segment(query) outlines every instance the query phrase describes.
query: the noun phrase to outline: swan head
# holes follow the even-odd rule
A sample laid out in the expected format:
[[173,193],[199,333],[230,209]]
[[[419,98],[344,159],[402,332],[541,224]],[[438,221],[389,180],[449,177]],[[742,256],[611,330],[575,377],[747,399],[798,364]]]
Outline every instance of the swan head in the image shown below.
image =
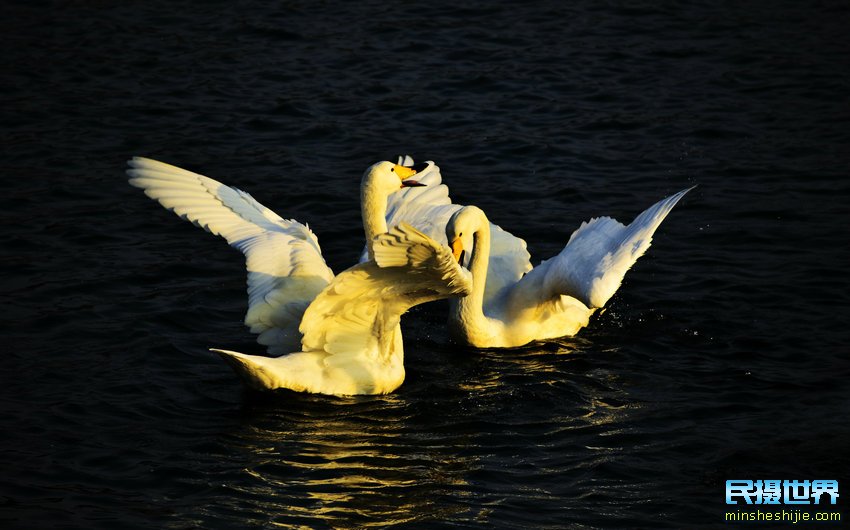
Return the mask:
[[406,187],[410,187],[425,186],[425,185],[411,178],[418,173],[430,166],[427,164],[418,164],[411,167],[404,166],[387,161],[381,161],[368,168],[364,173],[361,185],[364,189],[368,188],[387,196]]
[[475,233],[481,229],[482,223],[487,222],[487,219],[483,211],[474,206],[467,206],[460,209],[453,214],[446,225],[446,236],[455,258],[461,266],[466,266],[467,259],[472,252],[474,243],[473,237]]

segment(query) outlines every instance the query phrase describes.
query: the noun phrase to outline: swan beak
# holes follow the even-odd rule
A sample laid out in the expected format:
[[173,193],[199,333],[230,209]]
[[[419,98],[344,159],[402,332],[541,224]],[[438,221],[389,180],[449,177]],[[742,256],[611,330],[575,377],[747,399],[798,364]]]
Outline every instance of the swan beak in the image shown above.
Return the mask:
[[455,238],[451,243],[452,254],[458,263],[460,263],[461,257],[464,249],[463,248],[462,242],[460,238]]
[[427,163],[422,163],[410,167],[394,164],[392,171],[402,180],[401,187],[415,187],[424,186],[426,185],[415,180],[408,180],[413,176],[429,167]]

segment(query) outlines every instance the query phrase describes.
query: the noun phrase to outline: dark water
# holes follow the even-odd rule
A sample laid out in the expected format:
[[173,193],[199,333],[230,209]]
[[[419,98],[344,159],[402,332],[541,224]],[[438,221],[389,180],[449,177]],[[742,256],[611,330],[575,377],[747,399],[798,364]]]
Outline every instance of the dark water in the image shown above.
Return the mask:
[[[241,2],[198,3],[70,1],[55,3],[6,2],[2,10],[2,259],[3,350],[1,402],[0,524],[4,528],[662,528],[723,527],[725,479],[838,478],[846,497],[850,476],[848,284],[850,200],[850,12],[842,2],[543,3],[497,7],[495,3],[287,2],[268,7]],[[401,153],[438,162],[457,202],[478,204],[496,222],[527,240],[536,262],[558,252],[579,222],[604,213],[625,221],[664,195],[698,183],[662,226],[653,245],[609,305],[578,337],[512,351],[466,351],[447,343],[442,305],[420,306],[403,319],[408,378],[391,396],[343,399],[291,394],[266,399],[244,393],[235,377],[208,346],[260,350],[241,323],[246,303],[242,257],[223,242],[183,222],[126,184],[123,162],[132,155],[150,156],[198,171],[246,190],[277,212],[313,226],[335,272],[353,264],[362,241],[357,190],[363,168]]]

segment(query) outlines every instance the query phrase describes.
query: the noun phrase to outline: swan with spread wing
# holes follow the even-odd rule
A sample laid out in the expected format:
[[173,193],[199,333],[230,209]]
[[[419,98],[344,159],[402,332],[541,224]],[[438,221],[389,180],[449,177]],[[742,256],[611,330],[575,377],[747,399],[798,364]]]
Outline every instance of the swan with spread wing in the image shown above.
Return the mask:
[[400,318],[403,313],[415,305],[444,298],[468,295],[472,288],[471,274],[457,263],[448,247],[440,244],[408,225],[403,224],[373,238],[374,259],[354,266],[336,276],[307,307],[299,328],[303,335],[301,351],[277,357],[264,357],[217,349],[250,386],[260,390],[286,388],[291,390],[336,395],[383,394],[391,392],[401,385],[405,376]]
[[446,226],[446,236],[458,262],[467,262],[473,278],[473,292],[464,299],[450,301],[449,330],[457,340],[478,348],[517,347],[533,341],[573,335],[586,325],[595,310],[604,306],[619,287],[627,271],[650,246],[653,234],[670,211],[689,190],[683,190],[651,206],[626,227],[610,217],[595,218],[584,223],[573,233],[564,249],[556,256],[543,262],[489,300],[485,299],[483,285],[488,276],[488,257],[490,246],[490,225],[483,211],[473,206],[464,207],[453,214]]
[[[669,212],[689,190],[684,190],[657,203],[639,215],[630,225],[625,226],[610,217],[601,217],[582,224],[572,235],[562,253],[532,268],[526,242],[490,222],[480,208],[452,203],[437,166],[428,162],[427,188],[405,190],[389,198],[386,215],[389,225],[407,222],[436,240],[450,244],[458,261],[468,266],[473,276],[473,292],[465,298],[450,300],[449,331],[456,340],[478,348],[518,347],[533,341],[573,335],[588,324],[590,316],[607,302],[619,287],[627,271],[649,247],[654,233]],[[414,162],[409,156],[398,161],[409,166]]]
[[[335,277],[322,257],[317,238],[304,224],[283,219],[246,193],[199,174],[146,158],[136,157],[129,161],[129,182],[183,218],[223,238],[245,254],[248,273],[249,308],[244,320],[270,353],[283,356],[271,358],[218,350],[250,386],[260,389],[288,388],[292,390],[339,395],[388,393],[398,387],[404,379],[403,352],[399,320],[402,313],[414,305],[441,298],[466,295],[471,289],[469,274],[455,262],[449,249],[410,227],[387,230],[385,215],[387,198],[402,188],[422,185],[411,178],[418,170],[389,162],[377,162],[366,171],[361,182],[361,209],[370,260],[353,267]],[[389,260],[392,265],[381,266],[381,259]]]

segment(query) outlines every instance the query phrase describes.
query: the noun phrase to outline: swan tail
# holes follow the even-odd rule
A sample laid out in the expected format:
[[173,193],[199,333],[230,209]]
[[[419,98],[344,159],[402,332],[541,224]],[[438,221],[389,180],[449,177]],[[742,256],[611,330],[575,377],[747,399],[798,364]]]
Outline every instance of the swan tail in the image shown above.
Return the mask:
[[271,390],[283,387],[282,386],[280,379],[273,368],[273,363],[277,358],[250,355],[232,351],[212,348],[209,350],[219,354],[231,367],[242,380],[249,386],[257,390]]

